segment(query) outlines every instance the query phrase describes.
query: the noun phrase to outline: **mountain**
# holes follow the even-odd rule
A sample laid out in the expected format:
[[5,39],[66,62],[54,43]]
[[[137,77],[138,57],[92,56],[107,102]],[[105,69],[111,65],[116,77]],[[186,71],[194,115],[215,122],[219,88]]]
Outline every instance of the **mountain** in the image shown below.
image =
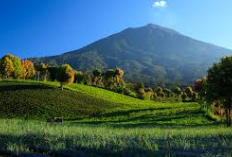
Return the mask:
[[152,24],[150,24],[143,27],[135,28],[128,28],[123,31],[100,40],[77,50],[65,53],[61,55],[48,57],[38,58],[32,59],[36,63],[43,62],[48,64],[59,65],[66,62],[76,69],[91,72],[93,69],[98,68],[103,69],[121,67],[125,72],[124,78],[129,81],[136,82],[144,81],[146,84],[181,83],[192,83],[192,81],[207,74],[207,69],[213,63],[219,61],[220,58],[225,55],[231,54],[232,50],[227,49],[193,39],[171,29]]

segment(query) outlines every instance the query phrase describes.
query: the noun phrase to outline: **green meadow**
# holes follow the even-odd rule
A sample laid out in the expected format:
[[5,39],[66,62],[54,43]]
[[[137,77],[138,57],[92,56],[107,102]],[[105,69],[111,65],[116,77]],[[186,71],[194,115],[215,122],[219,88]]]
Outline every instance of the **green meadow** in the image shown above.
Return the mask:
[[[213,156],[218,155],[227,156],[231,156],[232,140],[232,129],[224,126],[222,122],[219,122],[207,115],[204,109],[198,103],[192,102],[183,103],[179,101],[164,101],[157,102],[137,99],[102,89],[94,87],[77,84],[67,85],[64,91],[59,90],[59,82],[47,82],[16,80],[9,80],[5,81],[0,81],[0,149],[0,154],[5,154],[19,156],[33,155],[50,156],[201,156]],[[64,117],[64,123],[50,123],[46,122],[50,117]]]

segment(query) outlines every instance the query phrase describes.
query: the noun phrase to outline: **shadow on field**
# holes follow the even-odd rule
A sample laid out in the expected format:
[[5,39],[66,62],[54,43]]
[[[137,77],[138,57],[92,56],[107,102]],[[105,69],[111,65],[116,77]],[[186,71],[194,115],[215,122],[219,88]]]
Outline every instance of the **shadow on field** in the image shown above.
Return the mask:
[[[166,111],[164,112],[168,112],[165,110],[170,110],[174,108],[171,107],[167,107],[169,108],[155,108],[141,109],[121,111],[113,112],[105,114],[101,114],[100,117],[107,118],[117,117],[122,116],[126,116],[124,117],[128,116],[135,114],[136,116],[136,114],[140,115],[138,114],[143,114],[143,112],[147,113],[145,114],[148,115],[150,114],[145,112],[149,112],[152,113],[149,115],[153,115],[152,111],[153,112],[157,111],[159,112],[155,113],[156,117],[164,116],[167,117],[168,115],[170,120],[170,116],[174,117],[171,115],[169,115],[161,113],[163,109],[164,110]],[[182,117],[186,117],[190,114],[197,115],[195,114],[200,114],[203,112],[199,111],[184,110],[182,111],[178,111],[178,114],[184,116]],[[138,117],[137,115],[136,119],[138,118],[142,120],[145,117]],[[184,107],[175,107],[175,109],[182,108]],[[161,120],[164,118],[157,118]],[[154,119],[154,116],[153,117]],[[128,120],[128,117],[127,118]]]
[[166,123],[162,124],[158,123],[155,121],[137,122],[131,123],[127,123],[111,121],[72,121],[74,122],[70,122],[67,124],[88,125],[100,125],[104,126],[106,125],[111,127],[130,128],[136,128],[140,127],[147,128],[155,127],[164,128],[186,128],[186,126],[190,127],[194,127],[211,126],[216,126],[223,123],[219,122],[217,122],[209,124],[180,124]]
[[136,113],[149,111],[151,112],[153,111],[166,110],[174,109],[171,107],[165,107],[161,108],[153,108],[141,109],[137,109],[122,111],[113,112],[100,115],[103,117],[110,117],[119,116],[123,116],[128,115],[132,113]]
[[[139,127],[144,126],[142,127],[149,126],[147,127],[154,126],[187,126],[199,126],[214,125],[219,123],[217,122],[207,122],[207,119],[204,116],[202,112],[197,110],[186,110],[178,111],[178,114],[173,114],[171,111],[170,113],[162,112],[162,110],[172,109],[172,107],[168,107],[170,108],[155,108],[143,109],[129,110],[109,113],[100,115],[96,117],[93,117],[89,119],[81,119],[67,122],[73,124],[81,124],[100,125],[98,124],[105,125],[109,125],[119,127]],[[204,120],[204,117],[206,121],[198,122],[199,118],[200,120]]]
[[6,92],[10,91],[23,90],[34,90],[49,89],[53,89],[55,88],[43,85],[2,85],[0,89],[0,92],[4,92],[2,91]]

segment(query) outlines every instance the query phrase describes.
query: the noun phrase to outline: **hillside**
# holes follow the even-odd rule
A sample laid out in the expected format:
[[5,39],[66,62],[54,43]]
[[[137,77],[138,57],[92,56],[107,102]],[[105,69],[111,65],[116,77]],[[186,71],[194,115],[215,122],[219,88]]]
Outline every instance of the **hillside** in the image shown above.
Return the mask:
[[83,85],[74,84],[66,87],[66,90],[62,91],[56,87],[60,85],[55,82],[50,82],[20,81],[13,80],[11,81],[0,81],[0,118],[28,119],[45,120],[48,118],[59,116],[63,116],[66,122],[85,123],[107,123],[124,125],[125,124],[135,125],[166,124],[193,125],[210,124],[214,122],[207,119],[197,103],[167,103],[140,100],[115,93],[106,90]]
[[119,67],[125,70],[125,79],[134,82],[142,81],[148,84],[173,83],[192,83],[192,81],[205,75],[209,66],[213,63],[217,61],[226,54],[231,54],[232,51],[227,49],[193,39],[173,30],[152,24],[146,26],[137,28],[129,28],[123,31],[93,43],[83,48],[56,56],[40,58],[33,58],[34,63],[43,62],[53,65],[59,65],[65,62],[69,64],[76,69],[90,72],[95,68],[105,69]]

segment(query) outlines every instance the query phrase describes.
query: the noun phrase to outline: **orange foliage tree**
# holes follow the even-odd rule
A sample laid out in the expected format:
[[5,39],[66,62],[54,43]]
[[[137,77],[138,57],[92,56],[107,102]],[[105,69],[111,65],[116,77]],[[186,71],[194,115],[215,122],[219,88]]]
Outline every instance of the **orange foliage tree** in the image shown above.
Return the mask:
[[22,60],[21,63],[23,67],[22,77],[25,79],[29,79],[34,77],[35,73],[34,65],[32,61],[28,60]]

